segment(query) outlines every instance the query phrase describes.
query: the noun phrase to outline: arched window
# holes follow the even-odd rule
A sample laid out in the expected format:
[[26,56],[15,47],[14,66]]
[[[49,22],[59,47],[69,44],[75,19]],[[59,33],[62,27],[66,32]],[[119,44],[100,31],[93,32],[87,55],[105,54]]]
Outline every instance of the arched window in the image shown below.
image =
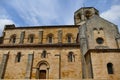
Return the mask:
[[15,62],[20,62],[21,58],[21,52],[18,52],[16,56]]
[[77,15],[77,20],[81,20],[81,14],[79,12]]
[[99,30],[97,28],[93,28],[94,37],[96,34],[99,34]]
[[34,41],[34,34],[30,34],[28,37],[28,39],[29,43],[33,43]]
[[48,44],[49,43],[53,43],[53,34],[49,34],[47,37]]
[[93,30],[97,30],[97,28],[93,28]]
[[68,43],[71,43],[71,36],[69,36],[67,37]]
[[108,63],[107,66],[108,74],[113,74],[113,64],[112,63]]
[[41,53],[41,58],[46,58],[47,54],[46,50],[43,50],[42,55]]
[[12,43],[15,43],[16,41],[16,35],[15,34],[10,37],[10,41],[8,42]]
[[86,18],[89,19],[92,15],[91,11],[87,10],[86,9],[85,14]]
[[99,28],[99,33],[100,31],[101,35],[104,35],[104,29],[103,28]]
[[99,28],[99,30],[103,30],[103,28]]
[[72,43],[72,34],[67,34],[67,41],[68,43]]
[[69,52],[68,57],[68,62],[74,62],[75,60],[75,54],[74,56],[73,52]]

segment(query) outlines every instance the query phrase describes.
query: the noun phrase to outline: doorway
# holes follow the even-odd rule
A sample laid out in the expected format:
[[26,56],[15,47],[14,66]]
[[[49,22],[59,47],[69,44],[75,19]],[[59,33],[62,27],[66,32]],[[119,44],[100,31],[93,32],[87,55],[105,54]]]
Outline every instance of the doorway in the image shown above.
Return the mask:
[[46,79],[46,70],[40,70],[39,73],[39,79]]
[[37,64],[36,73],[36,79],[48,79],[49,77],[49,67],[50,67],[47,61],[41,61]]

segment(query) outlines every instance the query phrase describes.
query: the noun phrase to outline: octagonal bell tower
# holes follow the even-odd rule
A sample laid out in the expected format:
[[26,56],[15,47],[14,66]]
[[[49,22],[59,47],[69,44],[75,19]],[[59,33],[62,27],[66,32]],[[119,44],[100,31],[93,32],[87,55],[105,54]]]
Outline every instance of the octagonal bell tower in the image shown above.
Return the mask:
[[74,24],[76,25],[80,25],[84,24],[86,20],[90,19],[92,16],[97,15],[99,16],[99,11],[92,7],[83,7],[81,8],[74,13]]

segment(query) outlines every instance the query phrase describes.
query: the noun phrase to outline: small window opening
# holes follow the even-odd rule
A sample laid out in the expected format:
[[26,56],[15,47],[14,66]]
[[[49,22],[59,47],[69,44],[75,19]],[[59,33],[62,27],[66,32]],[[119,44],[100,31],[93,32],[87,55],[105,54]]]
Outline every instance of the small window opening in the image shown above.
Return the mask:
[[49,43],[53,43],[53,34],[50,33],[47,37],[48,44]]
[[30,38],[30,43],[34,43],[33,42],[34,37],[32,35]]
[[70,42],[71,44],[71,36],[66,37],[69,39],[67,39],[69,44]]
[[12,43],[15,43],[16,41],[16,35],[13,35],[10,39],[11,44]]
[[13,37],[13,39],[12,43],[15,43],[16,39],[16,37]]
[[49,36],[48,38],[48,42],[51,43],[52,43],[52,36]]
[[21,52],[18,52],[16,56],[16,62],[20,62],[21,58]]
[[113,64],[112,63],[108,63],[107,66],[108,74],[113,74]]
[[68,57],[68,62],[74,62],[75,60],[75,54],[74,56],[73,52],[69,52]]
[[44,50],[41,55],[41,58],[46,58],[47,54],[46,50]]
[[30,36],[29,34],[28,40],[31,44],[32,43],[34,42],[34,35],[32,33]]

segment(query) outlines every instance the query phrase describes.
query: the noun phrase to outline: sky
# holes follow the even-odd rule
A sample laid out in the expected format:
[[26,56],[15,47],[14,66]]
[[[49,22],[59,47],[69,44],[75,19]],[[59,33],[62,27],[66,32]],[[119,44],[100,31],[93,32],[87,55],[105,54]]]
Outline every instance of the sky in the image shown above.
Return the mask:
[[113,23],[117,25],[118,25],[120,31],[120,0],[0,0],[0,35],[1,35],[5,25],[10,24],[16,24],[14,25],[19,27],[30,26],[34,26],[51,25],[73,25],[74,23],[74,12],[80,8],[83,7],[95,7],[98,11],[99,9],[100,16],[107,20],[108,20]]

